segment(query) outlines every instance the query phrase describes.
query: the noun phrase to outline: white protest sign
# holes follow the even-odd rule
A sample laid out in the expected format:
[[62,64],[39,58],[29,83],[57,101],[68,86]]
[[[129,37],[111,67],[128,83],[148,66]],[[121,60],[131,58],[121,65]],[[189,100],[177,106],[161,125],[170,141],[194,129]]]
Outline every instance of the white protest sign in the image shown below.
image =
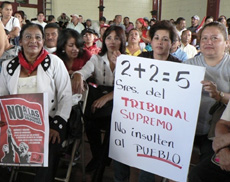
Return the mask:
[[201,82],[204,78],[205,68],[196,66],[178,63],[121,55],[118,59],[116,65],[116,74],[114,84],[114,104],[112,117],[110,141],[110,147],[109,156],[114,159],[128,165],[174,180],[184,182],[186,181],[190,161],[198,114],[201,96],[201,92],[202,86]]

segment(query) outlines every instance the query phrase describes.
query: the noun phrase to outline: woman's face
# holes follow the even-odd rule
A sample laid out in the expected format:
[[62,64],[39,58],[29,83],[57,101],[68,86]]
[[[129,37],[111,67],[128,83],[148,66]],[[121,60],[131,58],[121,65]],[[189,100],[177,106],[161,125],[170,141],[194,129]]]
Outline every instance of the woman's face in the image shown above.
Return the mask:
[[113,53],[115,51],[119,50],[121,45],[121,41],[119,37],[120,36],[117,36],[115,31],[113,31],[105,38],[105,42],[108,52]]
[[18,19],[21,24],[23,20],[20,14],[17,13],[13,16],[17,18],[18,18]]
[[140,41],[140,33],[136,30],[131,30],[133,31],[129,32],[128,43],[139,43]]
[[76,40],[72,37],[68,39],[66,44],[65,47],[65,51],[67,55],[70,60],[73,59],[77,58],[79,53],[79,50],[75,44],[76,44]]
[[[223,35],[220,30],[216,27],[208,27],[204,29],[201,35],[200,46],[201,52],[203,53],[204,57],[209,58],[215,58],[220,59],[221,55],[222,57],[225,51],[226,46],[227,48],[227,41],[225,40]],[[218,59],[217,61],[219,61]]]
[[136,23],[136,27],[137,29],[141,29],[143,25],[137,20]]
[[27,56],[25,57],[32,55],[34,56],[39,55],[39,54],[43,47],[44,41],[41,31],[36,27],[28,27],[23,33],[21,41],[20,39],[20,44],[23,48],[24,54]]
[[5,17],[11,17],[13,12],[12,7],[12,5],[10,4],[5,4],[2,10],[2,16]]
[[151,42],[152,49],[154,50],[154,54],[161,55],[169,55],[171,47],[172,47],[172,43],[170,39],[169,31],[165,30],[159,30],[157,31],[156,31],[154,36]]
[[208,18],[205,22],[205,24],[209,24],[209,23],[213,22],[213,18]]

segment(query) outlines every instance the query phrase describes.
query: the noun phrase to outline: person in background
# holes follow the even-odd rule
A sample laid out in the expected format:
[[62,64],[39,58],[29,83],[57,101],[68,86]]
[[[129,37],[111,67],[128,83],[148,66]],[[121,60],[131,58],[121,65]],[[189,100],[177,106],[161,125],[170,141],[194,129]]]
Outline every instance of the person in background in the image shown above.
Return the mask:
[[59,24],[53,23],[49,23],[45,26],[44,31],[45,37],[44,48],[44,49],[51,54],[51,53],[55,53],[57,48],[57,43],[58,37],[60,33],[60,29],[58,25]]
[[54,15],[49,15],[48,18],[47,23],[56,23],[56,19],[55,19]]
[[95,31],[92,29],[87,28],[83,30],[81,34],[83,37],[84,44],[84,48],[88,50],[93,56],[93,54],[97,54],[99,53],[101,49],[98,47],[97,46],[95,42]]
[[178,35],[170,51],[171,55],[175,56],[176,57],[180,60],[184,62],[185,61],[189,58],[188,57],[186,53],[187,52],[182,51],[180,47],[181,44],[179,35]]
[[125,32],[125,25],[124,25],[120,22],[122,22],[122,15],[115,15],[115,16],[114,20],[113,25],[122,27]]
[[96,33],[100,34],[100,27],[104,25],[108,25],[106,23],[106,18],[103,16],[102,15],[99,19],[99,24],[98,22],[94,22],[92,25],[92,29],[94,29]]
[[5,34],[1,35],[5,37],[5,41],[4,43],[5,47],[5,51],[3,53],[1,57],[0,55],[0,71],[1,73],[2,64],[4,61],[12,59],[17,56],[20,49],[20,46],[18,46],[11,44],[9,38],[7,34],[9,34],[9,31],[5,29]]
[[[14,17],[15,17],[19,20],[20,24],[20,27],[21,29],[24,24],[25,26],[25,15],[24,11],[17,11],[14,13]],[[19,46],[19,36],[16,37],[12,40],[13,44]]]
[[58,38],[57,44],[57,48],[56,55],[62,59],[69,73],[69,75],[72,75],[74,71],[80,70],[86,63],[91,57],[92,55],[89,51],[83,48],[84,46],[84,44],[82,36],[76,31],[72,29],[67,28],[63,30],[62,29],[61,33]]
[[100,35],[99,39],[97,39],[95,43],[96,43],[97,47],[102,48],[102,42],[103,42],[102,38],[104,33],[108,27],[111,27],[109,25],[105,24],[103,25],[101,25],[100,30]]
[[85,28],[89,28],[92,29],[92,23],[91,19],[87,19],[85,23],[84,24]]
[[64,13],[62,13],[57,19],[59,25],[61,29],[65,29],[70,20],[70,18]]
[[207,16],[205,19],[205,24],[206,24],[210,23],[214,21],[214,18],[211,16]]
[[151,29],[150,28],[149,22],[150,23],[148,18],[146,17],[143,18],[143,19],[145,22],[147,26],[147,30]]
[[130,25],[129,17],[124,17],[123,22],[123,23],[125,27],[126,38],[127,36],[128,38],[128,34],[130,30],[134,28],[134,27],[131,23]]
[[194,44],[194,47],[197,43],[196,41],[197,37],[197,33],[199,25],[199,23],[200,19],[198,15],[195,15],[191,17],[191,26],[187,28],[187,29],[191,31],[192,35],[192,37],[191,42],[193,46]]
[[182,32],[181,39],[181,50],[185,52],[186,52],[186,53],[188,57],[188,58],[192,58],[198,53],[195,47],[191,45],[190,45],[192,37],[192,34],[190,30],[185,30]]
[[18,19],[12,16],[13,10],[12,11],[12,6],[11,2],[7,1],[3,1],[1,5],[1,11],[2,15],[1,20],[4,26],[4,29],[6,29],[10,32],[9,33],[8,35],[10,40],[14,39],[15,37],[19,36],[20,30],[21,30],[20,23]]
[[84,24],[84,19],[82,15],[79,15],[79,22],[83,24]]
[[25,15],[24,11],[17,11],[15,12],[14,13],[14,17],[18,18],[20,25],[21,29],[24,24],[25,26]]
[[220,17],[216,20],[219,22],[223,24],[227,27],[227,23],[226,18],[222,17]]
[[154,25],[157,21],[156,18],[152,18],[150,21],[150,27]]
[[176,27],[176,29],[177,31],[180,38],[181,38],[181,35],[184,30],[186,30],[186,23],[185,18],[181,17],[177,18],[177,19],[175,23]]
[[33,23],[41,25],[43,28],[44,30],[44,26],[45,27],[47,23],[44,22],[45,16],[44,12],[38,12],[37,16],[37,20],[31,22]]
[[136,21],[136,27],[141,33],[141,39],[140,43],[143,43],[144,45],[143,47],[147,46],[145,45],[151,42],[149,36],[148,38],[147,30],[148,32],[147,27],[148,25],[146,23],[143,18],[138,18]]
[[69,28],[73,29],[79,33],[79,35],[82,31],[83,30],[85,29],[82,23],[79,22],[79,16],[77,14],[73,14],[71,15],[72,19],[71,21],[67,26],[67,28]]
[[[49,132],[49,146],[48,167],[36,167],[36,174],[34,178],[34,182],[53,182],[58,165],[60,155],[61,145],[65,137],[66,122],[70,114],[72,102],[72,92],[70,79],[62,60],[55,55],[49,53],[43,49],[44,37],[43,28],[41,25],[30,23],[32,24],[27,24],[22,28],[20,36],[20,43],[22,48],[17,57],[12,60],[4,61],[2,67],[0,83],[0,94],[1,96],[13,94],[42,93],[48,93],[48,102],[49,124],[50,129]],[[8,127],[6,122],[1,122],[1,127]],[[10,70],[9,65],[13,65]]]
[[126,47],[126,54],[128,55],[137,56],[143,52],[144,50],[145,52],[148,50],[144,49],[141,49],[139,42],[140,44],[140,32],[136,29],[134,28],[130,30],[128,34],[128,45]]

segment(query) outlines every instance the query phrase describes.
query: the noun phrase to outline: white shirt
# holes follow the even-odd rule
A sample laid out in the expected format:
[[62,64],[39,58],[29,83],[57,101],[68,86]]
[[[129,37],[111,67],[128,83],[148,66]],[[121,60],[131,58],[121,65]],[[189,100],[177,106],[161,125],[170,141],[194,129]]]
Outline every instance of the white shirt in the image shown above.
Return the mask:
[[43,22],[42,23],[37,20],[36,21],[32,21],[32,23],[38,24],[42,26],[44,30],[44,26],[45,27],[47,23]]
[[197,51],[195,47],[189,44],[186,46],[185,47],[183,43],[181,43],[181,50],[182,50],[187,53],[188,58],[193,58],[197,53]]
[[[114,84],[114,80],[115,70],[112,72],[110,68],[110,63],[108,59],[107,54],[103,55],[105,56],[93,55],[92,55],[91,59],[83,66],[81,70],[74,72],[75,73],[80,73],[83,77],[84,81],[85,80],[88,78],[94,73],[96,84],[101,85],[109,86],[113,86]],[[102,83],[105,81],[105,84]],[[105,76],[104,74],[105,72]]]
[[75,30],[79,32],[77,33],[81,33],[85,28],[82,23],[78,22],[79,23],[75,26],[72,22],[68,24],[67,27],[68,28],[74,29]]
[[[18,19],[12,16],[11,16],[10,20],[7,22],[6,26],[3,25],[5,29],[9,30],[7,31],[13,31],[11,30],[15,27],[18,27],[19,29],[20,30],[21,30],[20,23]],[[2,18],[1,19],[2,21]]]

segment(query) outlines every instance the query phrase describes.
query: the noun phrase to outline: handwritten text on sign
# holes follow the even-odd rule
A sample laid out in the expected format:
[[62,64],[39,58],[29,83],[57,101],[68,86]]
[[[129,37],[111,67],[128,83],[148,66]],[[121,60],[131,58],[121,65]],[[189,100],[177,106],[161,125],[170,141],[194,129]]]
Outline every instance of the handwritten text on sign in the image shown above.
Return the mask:
[[114,96],[114,105],[112,118],[110,144],[110,157],[125,164],[132,166],[178,181],[186,181],[193,143],[200,101],[202,86],[200,82],[204,79],[205,68],[183,64],[123,55],[117,59],[116,70]]

